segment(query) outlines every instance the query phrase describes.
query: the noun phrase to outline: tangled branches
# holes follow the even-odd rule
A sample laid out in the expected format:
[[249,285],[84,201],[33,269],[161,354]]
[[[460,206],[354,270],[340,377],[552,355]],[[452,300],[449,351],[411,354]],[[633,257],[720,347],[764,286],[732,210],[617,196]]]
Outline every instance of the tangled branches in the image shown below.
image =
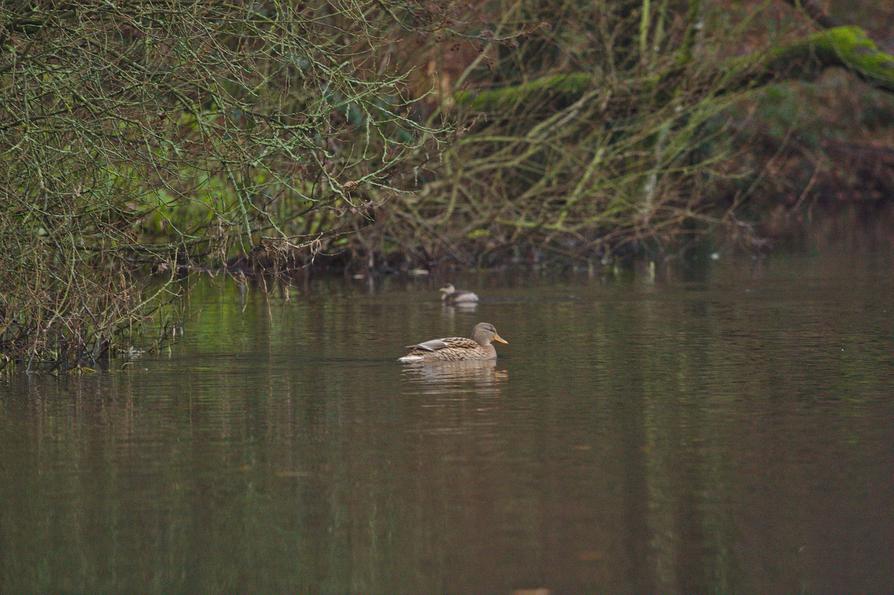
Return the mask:
[[417,193],[397,197],[378,230],[382,245],[412,246],[414,258],[425,260],[451,259],[466,264],[492,265],[510,258],[536,259],[545,252],[573,258],[599,258],[627,248],[662,245],[693,232],[692,222],[714,219],[713,202],[706,197],[713,181],[732,175],[722,113],[738,96],[726,86],[724,72],[693,58],[693,46],[706,43],[700,2],[661,2],[652,13],[649,1],[603,3],[523,1],[484,17],[490,26],[475,32],[476,51],[454,78],[461,88],[452,95],[457,105],[449,108],[459,134],[443,155],[439,177]]
[[80,0],[62,3],[51,1],[4,3],[0,10],[0,278],[0,350],[8,360],[90,361],[108,349],[114,335],[143,319],[147,296],[141,270],[161,262],[171,271],[196,262],[219,263],[262,244],[307,257],[368,220],[374,197],[358,195],[358,187],[375,189],[377,198],[400,190],[421,167],[437,133],[409,117],[414,103],[404,97],[403,72],[389,65],[385,51],[402,15],[400,4],[349,0],[297,4],[284,1],[241,3],[167,1],[107,2]]

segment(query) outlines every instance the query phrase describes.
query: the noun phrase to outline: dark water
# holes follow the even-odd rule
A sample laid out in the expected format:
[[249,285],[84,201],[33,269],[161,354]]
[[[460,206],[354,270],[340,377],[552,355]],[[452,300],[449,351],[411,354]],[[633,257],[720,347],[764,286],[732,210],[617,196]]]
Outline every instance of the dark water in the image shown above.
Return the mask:
[[[17,376],[0,382],[0,591],[504,592],[539,587],[558,592],[890,592],[894,586],[894,285],[891,257],[777,257],[763,263],[712,263],[702,268],[591,277],[585,274],[482,275],[459,278],[486,299],[474,312],[441,308],[433,280],[316,281],[287,300],[253,290],[241,306],[238,291],[223,282],[203,282],[193,293],[184,337],[165,354],[139,359],[127,369],[63,379]],[[413,368],[395,363],[405,343],[467,332],[478,320],[493,322],[508,341],[495,364]]]

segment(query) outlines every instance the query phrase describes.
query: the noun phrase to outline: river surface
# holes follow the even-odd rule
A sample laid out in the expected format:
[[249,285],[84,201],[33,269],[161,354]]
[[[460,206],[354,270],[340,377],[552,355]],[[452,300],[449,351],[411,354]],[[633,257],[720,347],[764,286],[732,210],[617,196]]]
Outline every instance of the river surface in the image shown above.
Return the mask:
[[[483,301],[472,311],[442,307],[436,290],[442,279],[315,280],[290,292],[250,290],[243,297],[232,282],[203,279],[191,292],[183,335],[169,349],[96,374],[65,377],[15,375],[0,381],[0,592],[34,591],[391,593],[498,592],[542,588],[554,592],[891,592],[894,587],[894,269],[890,255],[851,257],[777,256],[764,261],[710,262],[689,268],[643,267],[622,274],[534,273],[463,275],[448,280],[479,292]],[[408,342],[468,333],[477,321],[491,321],[511,344],[498,346],[499,360],[476,365],[408,366],[395,362]]]

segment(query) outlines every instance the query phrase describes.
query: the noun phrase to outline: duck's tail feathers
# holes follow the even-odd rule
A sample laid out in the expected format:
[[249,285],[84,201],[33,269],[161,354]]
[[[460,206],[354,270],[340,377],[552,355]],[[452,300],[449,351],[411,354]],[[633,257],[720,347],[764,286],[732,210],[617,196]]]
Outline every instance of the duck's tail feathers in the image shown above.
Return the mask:
[[423,361],[423,356],[419,355],[407,355],[402,357],[398,358],[398,361],[404,363],[411,363],[416,362]]

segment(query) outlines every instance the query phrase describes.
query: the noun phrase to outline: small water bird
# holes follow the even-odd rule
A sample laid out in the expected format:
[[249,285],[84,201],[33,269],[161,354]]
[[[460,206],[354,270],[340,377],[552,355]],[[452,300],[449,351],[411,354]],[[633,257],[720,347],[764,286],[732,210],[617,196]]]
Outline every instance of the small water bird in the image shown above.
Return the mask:
[[477,303],[479,300],[478,296],[473,292],[466,290],[456,289],[452,284],[448,284],[438,290],[441,292],[441,299],[447,304],[466,304]]
[[509,343],[500,336],[492,323],[482,322],[475,325],[472,331],[472,338],[450,337],[429,340],[418,344],[406,346],[408,354],[398,359],[403,363],[420,362],[482,360],[496,359],[497,353],[491,342],[495,341],[505,344]]

